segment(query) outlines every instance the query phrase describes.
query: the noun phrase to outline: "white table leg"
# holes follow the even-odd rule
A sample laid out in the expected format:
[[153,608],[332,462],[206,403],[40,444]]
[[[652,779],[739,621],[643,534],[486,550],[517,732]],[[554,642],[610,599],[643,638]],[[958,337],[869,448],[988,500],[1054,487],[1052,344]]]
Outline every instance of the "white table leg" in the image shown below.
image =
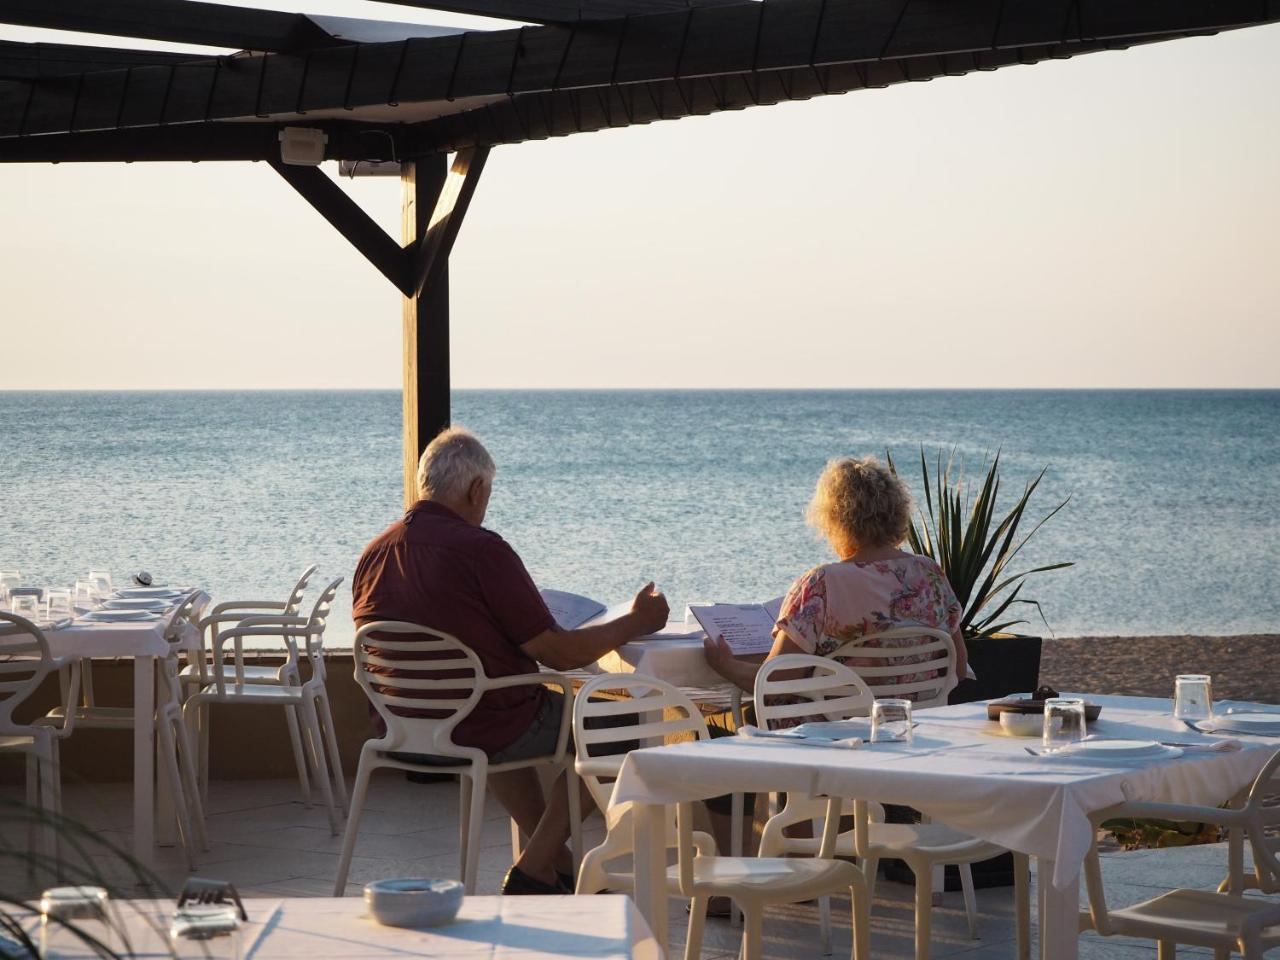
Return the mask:
[[666,833],[665,826],[666,808],[661,805],[634,804],[632,812],[634,835],[634,896],[638,910],[644,918],[664,956],[669,952],[668,913],[666,886]]
[[154,726],[155,657],[139,656],[134,658],[134,786],[134,855],[141,863],[150,866],[154,863],[154,761],[155,757]]
[[[155,817],[156,844],[163,847],[171,847],[177,845],[177,834],[173,792],[168,779],[157,770],[156,782]],[[166,681],[162,680],[163,670],[159,669],[154,670],[155,693],[155,704],[162,703],[163,693],[160,684]]]
[[1079,921],[1079,881],[1078,877],[1061,889],[1055,887],[1052,880],[1055,864],[1052,860],[1037,858],[1036,863],[1040,945],[1041,960],[1075,960],[1078,956]]

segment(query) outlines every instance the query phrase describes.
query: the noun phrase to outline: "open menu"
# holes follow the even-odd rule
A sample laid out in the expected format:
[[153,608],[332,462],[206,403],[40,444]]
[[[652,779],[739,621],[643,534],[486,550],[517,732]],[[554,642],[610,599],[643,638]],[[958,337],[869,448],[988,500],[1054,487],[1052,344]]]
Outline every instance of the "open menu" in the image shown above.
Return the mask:
[[758,603],[733,604],[721,603],[697,603],[689,605],[689,610],[710,637],[723,636],[735,655],[746,655],[768,653],[774,644],[772,632],[777,618],[770,605]]
[[[607,607],[602,603],[584,596],[556,590],[541,590],[540,593],[561,629],[566,630],[595,626],[615,620],[629,613],[633,602],[628,600]],[[677,622],[654,633],[634,638],[638,640],[662,640],[685,639],[701,636],[701,629],[689,629]]]

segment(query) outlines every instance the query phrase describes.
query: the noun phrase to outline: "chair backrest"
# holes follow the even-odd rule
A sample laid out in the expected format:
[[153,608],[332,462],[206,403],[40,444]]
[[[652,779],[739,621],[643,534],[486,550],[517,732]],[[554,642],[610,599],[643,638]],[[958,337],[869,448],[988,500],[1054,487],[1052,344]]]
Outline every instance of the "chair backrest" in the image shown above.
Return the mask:
[[[601,755],[602,747],[648,741],[661,742],[670,736],[685,735],[699,740],[710,739],[706,724],[698,709],[686,695],[673,685],[653,677],[630,673],[599,674],[586,682],[575,697],[573,715],[574,741],[578,754],[578,771],[602,811],[608,810],[612,787],[599,770],[608,769],[606,765],[595,769],[588,761]],[[603,697],[605,691],[626,693],[626,697]],[[609,725],[591,725],[593,720]]]
[[832,721],[869,715],[875,695],[853,668],[832,659],[802,654],[787,654],[765,661],[756,675],[754,690],[754,708],[758,725],[765,729],[770,729],[789,721],[817,715]]
[[1267,893],[1280,892],[1280,751],[1276,751],[1255,780],[1245,806],[1249,819],[1248,833],[1253,849],[1255,877],[1258,887]]
[[0,734],[31,734],[33,728],[17,724],[13,718],[14,710],[36,691],[47,675],[56,669],[45,635],[35,624],[20,616],[0,611]]
[[345,579],[340,576],[329,582],[321,592],[312,607],[306,627],[307,654],[312,670],[312,677],[322,682],[326,679],[323,652],[323,640],[328,618],[339,587]]
[[193,609],[200,595],[199,590],[192,590],[182,598],[164,620],[163,635],[172,648],[183,640],[183,628],[190,622]]
[[309,581],[318,569],[317,565],[313,564],[304,571],[293,587],[286,602],[283,614],[288,615],[297,615],[300,611],[305,591]]
[[956,657],[953,638],[946,630],[915,624],[904,623],[846,643],[828,655],[851,666],[878,698],[900,697],[913,700],[917,708],[946,705],[948,695],[960,680],[956,675]]
[[457,724],[471,712],[482,695],[485,675],[481,662],[474,652],[453,636],[416,624],[398,621],[375,621],[359,628],[354,643],[355,678],[386,725],[387,733],[377,744],[378,750],[410,752],[461,758],[477,762],[488,762],[484,752],[452,743],[451,735]]

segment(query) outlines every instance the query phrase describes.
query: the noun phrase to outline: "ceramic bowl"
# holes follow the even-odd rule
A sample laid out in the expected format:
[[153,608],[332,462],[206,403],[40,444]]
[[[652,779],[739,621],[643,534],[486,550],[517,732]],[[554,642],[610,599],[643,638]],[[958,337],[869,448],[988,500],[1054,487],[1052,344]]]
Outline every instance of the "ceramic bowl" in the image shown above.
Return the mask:
[[1044,717],[1040,714],[1025,714],[1008,711],[999,714],[999,722],[1002,729],[1007,735],[1021,737],[1035,737],[1043,735]]
[[460,908],[464,895],[464,887],[459,881],[422,878],[402,878],[376,881],[364,886],[364,899],[371,914],[380,924],[398,927],[415,927],[440,925],[452,921]]

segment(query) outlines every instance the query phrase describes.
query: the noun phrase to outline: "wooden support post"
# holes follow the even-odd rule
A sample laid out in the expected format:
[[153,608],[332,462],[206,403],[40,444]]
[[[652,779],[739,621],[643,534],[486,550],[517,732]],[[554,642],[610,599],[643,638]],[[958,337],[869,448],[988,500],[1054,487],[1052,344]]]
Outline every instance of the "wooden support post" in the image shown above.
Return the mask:
[[[403,427],[404,501],[406,509],[417,501],[416,474],[419,457],[429,441],[450,424],[448,254],[437,266],[431,282],[414,295],[404,296],[402,317],[403,369]],[[413,250],[426,235],[436,203],[444,186],[448,169],[446,156],[439,153],[403,165],[402,231],[404,249]]]

